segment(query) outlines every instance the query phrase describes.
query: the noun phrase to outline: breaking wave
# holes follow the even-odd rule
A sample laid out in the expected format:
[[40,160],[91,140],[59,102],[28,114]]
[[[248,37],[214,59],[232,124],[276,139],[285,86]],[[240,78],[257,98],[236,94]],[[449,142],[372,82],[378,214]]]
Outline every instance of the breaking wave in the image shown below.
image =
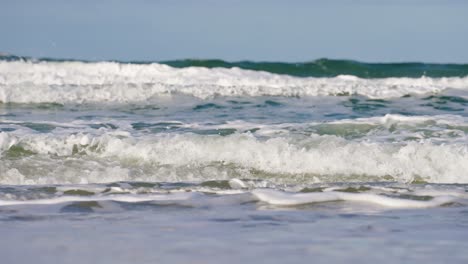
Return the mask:
[[237,68],[223,68],[191,67],[175,68],[161,63],[138,64],[111,62],[48,61],[12,60],[0,60],[0,101],[4,103],[40,103],[44,102],[65,103],[145,102],[162,96],[173,95],[186,95],[204,99],[219,96],[285,96],[289,97],[362,95],[371,98],[393,98],[408,95],[439,93],[447,89],[468,90],[468,79],[465,75],[446,77],[436,77],[420,76],[416,78],[408,77],[395,77],[368,79],[342,73],[333,77],[301,77]]
[[166,134],[137,138],[106,134],[95,136],[87,134],[67,135],[35,134],[19,137],[2,132],[0,136],[2,183],[18,184],[31,183],[83,183],[137,180],[152,181],[172,181],[191,180],[198,181],[214,179],[247,178],[262,178],[281,183],[347,182],[366,181],[391,181],[406,182],[421,181],[433,183],[468,183],[468,148],[464,143],[444,144],[435,144],[430,141],[393,143],[379,142],[356,142],[333,136],[291,137],[276,137],[265,139],[258,138],[249,133],[224,136],[185,134]]

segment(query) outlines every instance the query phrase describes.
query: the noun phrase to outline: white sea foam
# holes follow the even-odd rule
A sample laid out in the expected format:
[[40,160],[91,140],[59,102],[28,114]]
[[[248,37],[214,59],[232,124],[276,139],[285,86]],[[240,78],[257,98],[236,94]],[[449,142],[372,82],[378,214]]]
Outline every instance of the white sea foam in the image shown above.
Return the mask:
[[345,119],[329,122],[335,124],[349,123],[358,124],[381,124],[387,126],[398,123],[408,124],[410,125],[414,124],[415,125],[430,122],[436,124],[443,124],[455,126],[468,126],[468,119],[465,117],[457,115],[434,115],[430,116],[428,115],[410,116],[395,114],[387,114],[383,116],[376,116],[367,118]]
[[32,62],[16,61],[12,62],[0,61],[0,101],[7,102],[27,103],[34,102],[80,103],[85,102],[138,102],[147,101],[153,98],[169,94],[183,94],[203,98],[209,98],[215,96],[308,96],[358,94],[374,98],[387,98],[398,97],[408,94],[416,94],[437,93],[449,88],[456,89],[468,90],[468,77],[432,78],[427,77],[413,78],[362,79],[354,76],[339,76],[332,78],[302,78],[234,68],[230,69],[220,68],[211,69],[199,67],[191,67],[179,69],[156,63],[143,65],[106,62],[91,63],[75,62]]
[[0,132],[0,156],[1,158],[1,153],[6,150],[7,150],[16,143],[16,139],[15,137],[11,137],[8,133]]
[[[378,188],[369,187],[365,192],[352,193],[343,191],[337,186],[330,190],[324,189],[320,192],[301,193],[284,191],[277,188],[252,188],[241,190],[226,190],[206,189],[194,186],[185,190],[167,190],[157,189],[140,191],[136,188],[129,186],[124,193],[114,193],[105,191],[98,194],[93,194],[85,196],[80,196],[58,192],[47,198],[31,196],[27,198],[14,195],[5,195],[0,200],[0,206],[26,206],[49,205],[59,205],[71,203],[92,202],[100,203],[96,207],[101,208],[105,202],[140,203],[165,203],[195,206],[215,206],[238,205],[245,202],[258,201],[265,202],[272,205],[291,206],[313,203],[320,203],[338,201],[343,201],[356,204],[373,205],[383,208],[391,208],[410,209],[436,207],[454,203],[463,204],[467,202],[467,195],[459,191],[450,189],[429,191],[431,196],[427,196],[428,191],[423,188],[408,189],[404,188],[401,194],[395,195],[395,188],[389,188],[385,191],[376,192]],[[99,189],[99,186],[80,185],[82,186],[68,186],[74,190]],[[204,195],[213,192],[216,196]],[[107,209],[118,209],[113,205]],[[66,189],[67,186],[60,186],[57,188]],[[234,179],[238,183],[243,181]]]
[[[223,175],[226,171],[238,169],[249,171],[253,170],[272,175],[280,174],[285,181],[301,180],[306,182],[325,181],[362,180],[362,176],[374,177],[373,180],[383,180],[389,177],[397,181],[408,182],[417,178],[434,183],[468,183],[468,148],[466,144],[433,144],[430,140],[421,142],[405,142],[398,144],[382,142],[355,142],[332,136],[292,137],[279,137],[260,139],[251,134],[235,134],[228,136],[208,136],[189,134],[165,134],[137,138],[106,135],[96,136],[85,134],[68,135],[32,134],[20,137],[3,133],[3,146],[11,146],[11,142],[37,154],[29,159],[6,160],[0,165],[1,179],[2,183],[13,183],[22,179],[17,173],[26,174],[24,179],[32,184],[41,182],[41,171],[45,172],[45,183],[57,182],[62,183],[80,183],[132,180],[132,174],[144,175],[144,180],[200,180],[226,178],[234,176],[244,176],[251,177],[252,175]],[[180,174],[173,176],[178,170],[182,170]],[[39,166],[41,170],[32,169]]]
[[453,196],[439,196],[427,201],[420,201],[397,198],[392,198],[380,195],[365,193],[326,192],[312,193],[287,193],[282,191],[269,189],[259,189],[252,192],[260,200],[275,205],[281,205],[286,206],[335,201],[347,201],[354,202],[375,204],[386,207],[397,208],[423,208],[439,206],[457,201],[457,197]]
[[84,197],[82,196],[63,196],[46,199],[38,199],[19,201],[21,200],[0,200],[0,206],[32,205],[44,205],[65,203],[72,202],[78,202],[101,201],[114,201],[119,202],[134,203],[164,201],[175,201],[186,200],[194,197],[197,194],[189,193],[172,193],[170,194],[162,194],[140,195],[129,195],[131,194],[122,195],[91,196]]

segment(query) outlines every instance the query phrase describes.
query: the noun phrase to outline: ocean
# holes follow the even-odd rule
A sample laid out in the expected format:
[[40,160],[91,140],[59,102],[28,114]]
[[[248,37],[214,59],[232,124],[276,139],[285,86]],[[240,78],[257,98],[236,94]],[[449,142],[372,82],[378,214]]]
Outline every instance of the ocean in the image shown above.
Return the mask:
[[227,62],[220,60],[186,60],[159,62],[128,62],[39,59],[3,55],[0,59],[0,240],[1,263],[348,263],[468,263],[468,64],[378,63],[323,59],[305,63]]

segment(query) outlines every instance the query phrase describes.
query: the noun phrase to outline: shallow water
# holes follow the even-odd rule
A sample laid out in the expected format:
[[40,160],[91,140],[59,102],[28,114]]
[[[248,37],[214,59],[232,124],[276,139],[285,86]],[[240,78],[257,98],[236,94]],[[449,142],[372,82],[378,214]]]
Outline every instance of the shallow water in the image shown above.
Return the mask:
[[[38,263],[60,262],[65,263],[94,262],[105,263],[152,262],[174,262],[215,263],[221,257],[228,262],[302,262],[306,259],[321,262],[412,263],[416,261],[465,263],[468,257],[466,252],[468,189],[468,80],[463,76],[464,65],[427,65],[433,75],[418,77],[411,65],[362,65],[385,77],[365,76],[365,70],[352,77],[338,61],[335,69],[341,74],[320,73],[294,74],[292,65],[284,65],[284,74],[248,70],[269,69],[270,65],[220,65],[242,67],[247,69],[184,67],[189,65],[135,64],[108,62],[31,61],[18,58],[0,59],[0,229],[6,238],[1,241],[2,254],[7,263],[34,261]],[[450,74],[445,70],[457,68],[457,75]]]

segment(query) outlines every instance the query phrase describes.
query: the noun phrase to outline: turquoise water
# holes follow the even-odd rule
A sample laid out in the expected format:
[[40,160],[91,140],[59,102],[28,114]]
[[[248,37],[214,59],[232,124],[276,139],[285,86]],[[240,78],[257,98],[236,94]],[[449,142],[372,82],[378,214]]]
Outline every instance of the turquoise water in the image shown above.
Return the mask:
[[358,261],[366,263],[466,262],[468,175],[468,81],[466,65],[448,65],[413,63],[383,64],[325,60],[296,64],[182,60],[159,63],[89,62],[44,59],[40,60],[10,56],[0,59],[0,214],[3,258],[8,262],[65,263],[192,262],[199,263],[229,262],[302,262],[308,259],[321,263]]

